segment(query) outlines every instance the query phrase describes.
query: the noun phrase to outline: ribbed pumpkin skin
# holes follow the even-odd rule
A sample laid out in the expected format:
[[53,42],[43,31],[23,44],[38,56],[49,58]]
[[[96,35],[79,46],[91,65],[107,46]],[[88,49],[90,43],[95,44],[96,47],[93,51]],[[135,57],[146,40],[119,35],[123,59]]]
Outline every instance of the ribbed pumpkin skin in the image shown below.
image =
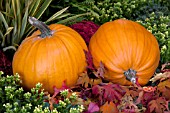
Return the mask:
[[37,35],[41,34],[39,30],[35,32],[29,37],[24,40],[19,47],[14,56],[13,61],[13,73],[17,73],[21,76],[22,84],[26,89],[30,89],[36,85],[39,82],[43,84],[43,88],[51,93],[53,93],[53,86],[55,86],[59,89],[61,87],[64,80],[66,80],[67,86],[71,86],[75,84],[78,78],[78,74],[85,70],[86,65],[86,61],[84,51],[82,50],[87,50],[87,46],[82,38],[77,32],[70,28],[63,25],[57,24],[53,24],[47,27],[54,31],[53,35],[49,37],[45,37],[43,38]]
[[106,73],[104,76],[106,79],[114,83],[118,83],[122,85],[128,85],[132,84],[132,83],[128,81],[124,75],[124,72],[128,70],[128,69],[132,69],[136,71],[136,75],[138,79],[139,84],[141,85],[145,85],[149,80],[154,73],[159,63],[160,57],[159,45],[155,37],[141,25],[135,22],[128,20],[123,19],[119,19],[111,22],[108,22],[100,26],[100,27],[90,40],[89,49],[92,55],[94,64],[97,68],[99,66],[99,62],[102,61],[106,68]]

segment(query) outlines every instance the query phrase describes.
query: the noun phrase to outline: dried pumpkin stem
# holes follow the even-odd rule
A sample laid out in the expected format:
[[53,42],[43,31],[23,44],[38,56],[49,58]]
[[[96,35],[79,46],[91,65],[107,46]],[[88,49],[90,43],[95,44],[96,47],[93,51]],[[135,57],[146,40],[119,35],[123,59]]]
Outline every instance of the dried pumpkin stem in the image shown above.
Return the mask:
[[34,17],[29,17],[28,22],[29,20],[29,23],[39,29],[41,33],[40,36],[43,38],[48,36],[52,36],[52,32],[53,33],[51,29],[50,31],[50,29],[46,24],[41,21],[40,21]]
[[136,84],[136,71],[132,69],[128,69],[128,70],[124,72],[124,74],[126,77],[126,79],[130,81],[134,84]]

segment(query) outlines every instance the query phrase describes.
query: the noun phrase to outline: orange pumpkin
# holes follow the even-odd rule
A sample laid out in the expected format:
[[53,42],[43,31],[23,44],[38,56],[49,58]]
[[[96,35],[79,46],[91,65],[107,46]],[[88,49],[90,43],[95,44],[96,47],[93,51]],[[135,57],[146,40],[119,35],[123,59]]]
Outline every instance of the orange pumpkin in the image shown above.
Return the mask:
[[74,30],[69,27],[59,24],[52,24],[48,26],[46,26],[43,22],[39,21],[33,17],[30,17],[29,20],[30,23],[39,29],[39,30],[35,31],[32,35],[23,40],[23,41],[14,55],[13,62],[13,73],[19,73],[19,74],[21,78],[23,87],[26,89],[30,89],[33,87],[39,82],[43,84],[43,88],[51,93],[53,93],[53,86],[55,86],[60,89],[64,80],[68,86],[73,86],[76,82],[78,78],[78,74],[85,70],[86,66],[86,61],[85,57],[84,50],[87,50],[87,47],[82,37]]
[[110,22],[105,23],[102,25],[100,27],[90,40],[89,49],[92,55],[94,64],[97,68],[99,66],[100,62],[102,62],[106,68],[104,78],[114,83],[118,83],[122,85],[129,85],[133,83],[136,83],[136,79],[138,78],[138,83],[141,85],[145,85],[149,80],[154,73],[159,63],[160,57],[159,45],[155,37],[141,25],[135,22],[129,20],[121,19],[117,19],[117,20]]

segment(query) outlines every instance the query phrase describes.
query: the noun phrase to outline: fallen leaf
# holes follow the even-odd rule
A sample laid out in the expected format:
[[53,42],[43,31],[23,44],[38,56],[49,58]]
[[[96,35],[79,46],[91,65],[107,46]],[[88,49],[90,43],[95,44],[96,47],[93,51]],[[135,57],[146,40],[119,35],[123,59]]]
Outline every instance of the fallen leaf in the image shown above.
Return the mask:
[[158,89],[166,99],[170,100],[170,79],[166,79],[168,80],[163,81],[158,84]]
[[144,113],[146,109],[145,107],[141,106],[141,108],[138,108],[137,104],[134,102],[134,98],[131,97],[130,94],[126,93],[128,94],[125,94],[122,98],[120,103],[117,107],[119,111],[119,112],[123,113],[121,112],[126,113]]
[[100,111],[99,110],[99,106],[95,103],[91,102],[88,107],[88,111],[85,113],[92,113]]
[[156,99],[149,102],[148,104],[148,108],[150,112],[150,113],[154,112],[159,113],[164,113],[164,112],[167,108],[166,109],[167,104],[166,106],[167,103],[165,99],[166,98],[160,97]]
[[170,80],[170,72],[165,72],[163,73],[159,73],[157,74],[152,78],[149,80],[153,83],[159,80],[162,81],[169,78]]
[[66,81],[64,81],[61,88],[56,88],[56,86],[53,86],[54,92],[53,97],[55,97],[58,93],[59,95],[60,91],[67,89],[71,89],[66,85]]
[[100,107],[100,111],[103,113],[119,113],[119,112],[116,106],[112,101],[110,102],[107,101],[105,104]]
[[161,70],[161,72],[170,72],[170,62],[166,62],[168,63],[163,64]]
[[71,89],[66,85],[66,81],[64,81],[61,88],[57,88],[54,86],[53,85],[54,91],[54,93],[51,97],[49,93],[49,95],[47,95],[48,99],[49,100],[47,100],[50,105],[50,110],[53,110],[54,106],[53,108],[53,104],[58,104],[59,101],[60,100],[55,97],[60,93],[60,91],[67,89]]
[[121,87],[121,86],[117,84],[108,83],[106,84],[102,84],[93,86],[92,89],[92,93],[93,95],[98,97],[99,105],[103,105],[105,102],[110,101],[108,102],[113,101],[115,103],[119,102],[122,97],[123,96],[125,92]]
[[98,69],[97,68],[97,72],[93,72],[96,77],[99,78],[104,78],[105,68],[103,63],[101,62],[100,61],[100,65]]
[[87,71],[86,71],[82,73],[79,77],[76,84],[79,85],[81,85],[86,88],[90,86],[91,87],[94,85],[102,83],[102,80],[100,78],[92,79],[94,78],[89,78]]
[[86,55],[87,66],[88,64],[87,68],[91,70],[95,70],[94,64],[93,63],[93,59],[91,54],[90,51],[85,51],[84,49],[85,57]]

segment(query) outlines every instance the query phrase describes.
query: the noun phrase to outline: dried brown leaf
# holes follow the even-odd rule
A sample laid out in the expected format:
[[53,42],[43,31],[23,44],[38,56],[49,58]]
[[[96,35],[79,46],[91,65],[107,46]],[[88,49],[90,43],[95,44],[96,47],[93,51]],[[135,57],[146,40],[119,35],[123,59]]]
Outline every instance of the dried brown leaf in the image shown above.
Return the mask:
[[151,83],[153,83],[159,80],[162,81],[168,78],[170,78],[170,72],[166,72],[162,73],[159,73],[157,74],[152,78],[149,80],[153,82]]
[[105,68],[103,63],[101,62],[100,61],[100,65],[98,69],[97,68],[97,72],[93,72],[96,77],[99,78],[104,78]]
[[81,85],[85,87],[86,88],[90,85],[91,86],[96,85],[102,83],[102,80],[99,78],[94,79],[90,78],[89,77],[87,73],[87,71],[86,71],[82,73],[78,79],[76,84],[79,85]]
[[165,98],[170,100],[170,79],[166,79],[168,80],[163,81],[158,84],[158,89],[162,94]]
[[167,103],[166,100],[162,97],[160,97],[154,100],[152,100],[148,103],[148,107],[151,113],[153,112],[160,113],[164,113],[164,112],[166,109],[167,104],[166,106]]

